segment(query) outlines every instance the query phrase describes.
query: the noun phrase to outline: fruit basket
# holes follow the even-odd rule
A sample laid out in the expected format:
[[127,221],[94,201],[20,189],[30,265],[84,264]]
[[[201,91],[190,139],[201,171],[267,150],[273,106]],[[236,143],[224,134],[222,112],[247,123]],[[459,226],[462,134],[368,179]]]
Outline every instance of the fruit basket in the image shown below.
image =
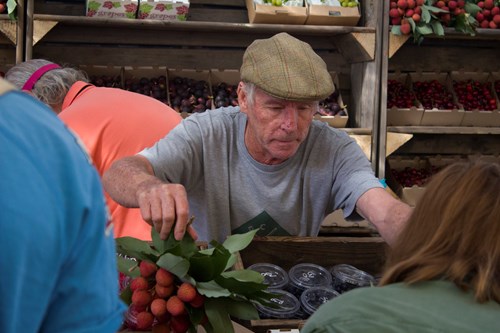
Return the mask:
[[[308,25],[320,25],[343,26],[356,26],[361,18],[359,7],[359,3],[356,1],[351,1],[352,6],[329,5],[320,0],[306,0],[307,12],[307,18],[305,24]],[[330,1],[332,2],[341,3],[338,1]]]
[[454,71],[450,73],[450,78],[452,82],[453,88],[459,102],[464,110],[463,118],[461,122],[461,126],[472,126],[493,127],[500,126],[499,102],[494,93],[493,84],[490,79],[490,73],[486,72],[466,72]]
[[147,19],[169,21],[186,21],[187,19],[190,4],[188,0],[140,0],[139,5],[137,17],[139,19]]
[[400,72],[388,73],[387,100],[387,126],[416,126],[420,125],[424,110],[421,104],[417,99],[411,87],[411,80],[408,74]]
[[347,107],[344,102],[340,93],[340,85],[338,75],[334,72],[330,72],[335,87],[335,91],[327,98],[319,102],[320,106],[319,112],[315,115],[315,119],[328,123],[330,126],[338,128],[345,128],[347,124],[348,120],[348,112]]
[[211,90],[213,93],[213,102],[214,108],[224,107],[231,106],[238,106],[237,90],[238,84],[240,80],[240,72],[237,70],[210,70],[210,82]]
[[452,89],[448,73],[444,72],[411,72],[409,75],[412,88],[416,95],[424,110],[420,125],[425,126],[460,126],[463,116],[463,111],[457,101]]
[[282,1],[280,6],[270,4],[266,4],[262,1],[249,0],[245,0],[249,19],[249,23],[281,24],[286,24],[303,25],[307,18],[307,11],[305,6],[287,6],[285,1]]
[[122,0],[118,1],[102,0],[86,0],[86,16],[90,17],[107,18],[121,18],[136,19],[139,1],[135,0]]

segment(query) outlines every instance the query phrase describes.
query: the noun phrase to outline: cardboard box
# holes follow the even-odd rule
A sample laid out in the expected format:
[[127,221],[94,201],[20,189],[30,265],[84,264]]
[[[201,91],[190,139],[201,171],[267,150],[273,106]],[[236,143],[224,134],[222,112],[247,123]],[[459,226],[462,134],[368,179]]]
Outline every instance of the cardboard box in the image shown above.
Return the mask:
[[138,0],[86,0],[86,16],[90,17],[113,18],[124,18],[135,19],[137,15]]
[[426,158],[414,157],[416,158],[408,158],[397,156],[395,157],[391,157],[387,159],[386,178],[387,185],[395,192],[402,201],[413,207],[416,205],[425,192],[425,187],[416,185],[409,186],[399,183],[392,171],[401,171],[407,168],[412,168],[418,170],[430,170],[431,166],[429,160]]
[[277,6],[257,4],[252,0],[245,0],[249,19],[249,23],[283,24],[303,25],[307,18],[307,11],[306,7],[292,6]]
[[[384,264],[387,245],[381,237],[286,237],[270,236],[268,237],[257,237],[243,250],[239,254],[241,259],[236,265],[236,269],[242,269],[256,263],[272,263],[281,267],[287,271],[297,263],[315,263],[328,269],[337,264],[345,263],[350,264],[373,275],[380,275]],[[252,331],[258,333],[265,333],[272,329],[300,329],[306,320],[294,319],[261,319],[241,323]]]
[[[463,126],[495,127],[500,126],[500,111],[499,113],[500,105],[497,98],[496,102],[496,107],[494,111],[486,110],[464,110],[464,114],[460,125]],[[486,72],[466,72],[454,71],[450,73],[451,81],[463,81],[472,80],[477,81],[483,83],[488,83],[490,78],[490,73]],[[495,96],[493,89],[491,89],[492,96]]]
[[[424,109],[418,101],[416,101],[417,105],[410,108],[399,108],[394,106],[387,109],[387,126],[417,126],[421,124],[421,120],[424,113]],[[394,80],[402,84],[406,87],[412,92],[411,81],[410,77],[406,74],[398,72],[393,73],[388,73],[388,80]]]
[[178,0],[174,1],[162,0],[140,0],[139,5],[137,19],[147,19],[169,21],[186,21],[190,5],[189,0]]
[[345,128],[348,122],[348,111],[345,105],[339,90],[340,88],[339,78],[336,72],[330,72],[334,84],[339,94],[338,97],[337,102],[340,106],[344,106],[344,109],[347,115],[343,115],[325,116],[317,114],[313,118],[327,123],[331,126],[337,128]]
[[361,18],[359,7],[352,7],[332,6],[317,4],[319,1],[306,0],[307,10],[307,18],[305,24],[308,25],[320,25],[343,26],[356,26]]

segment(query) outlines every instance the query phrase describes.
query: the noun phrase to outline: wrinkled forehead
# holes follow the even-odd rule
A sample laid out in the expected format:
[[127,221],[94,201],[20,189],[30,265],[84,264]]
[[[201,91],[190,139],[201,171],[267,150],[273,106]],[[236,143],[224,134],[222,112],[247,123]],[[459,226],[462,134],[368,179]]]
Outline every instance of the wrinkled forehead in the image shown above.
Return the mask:
[[299,107],[313,107],[319,104],[319,101],[292,101],[276,97],[273,96],[267,93],[263,90],[256,86],[254,96],[254,102],[263,105],[276,104],[281,105],[285,105]]

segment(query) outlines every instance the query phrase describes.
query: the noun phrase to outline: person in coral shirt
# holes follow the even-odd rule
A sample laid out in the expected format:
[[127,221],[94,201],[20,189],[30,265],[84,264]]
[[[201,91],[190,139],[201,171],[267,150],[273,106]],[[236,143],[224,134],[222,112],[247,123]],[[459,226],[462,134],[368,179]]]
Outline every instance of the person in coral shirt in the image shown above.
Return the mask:
[[[85,73],[70,67],[62,67],[44,59],[34,59],[16,65],[6,73],[6,79],[23,90],[30,93],[51,107],[64,123],[80,137],[88,151],[101,177],[114,161],[123,157],[133,155],[161,139],[182,120],[180,114],[165,104],[151,97],[116,88],[97,87],[89,83]],[[118,204],[106,193],[106,199],[114,225],[115,237],[129,236],[145,240],[151,240],[151,226],[144,221],[138,208],[127,208]]]

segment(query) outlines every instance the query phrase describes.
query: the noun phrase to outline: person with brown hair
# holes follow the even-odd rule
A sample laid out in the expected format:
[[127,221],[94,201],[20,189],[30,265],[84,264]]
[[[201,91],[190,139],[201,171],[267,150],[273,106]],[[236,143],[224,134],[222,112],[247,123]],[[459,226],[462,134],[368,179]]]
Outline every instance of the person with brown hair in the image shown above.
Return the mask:
[[457,162],[437,173],[426,187],[426,191],[389,253],[379,287],[368,287],[352,290],[321,306],[307,321],[300,333],[365,332],[444,332],[482,332],[500,332],[500,165],[479,160],[474,162]]
[[[105,87],[97,87],[89,83],[86,73],[69,66],[62,66],[43,59],[32,59],[14,66],[6,74],[5,78],[19,88],[50,106],[60,119],[80,137],[88,151],[101,177],[114,161],[120,158],[134,154],[151,145],[163,137],[182,120],[180,114],[165,104],[151,97],[117,88]],[[119,205],[106,194],[106,198],[115,226],[114,237],[129,236],[145,240],[151,240],[151,226],[144,222],[138,209],[127,208]]]

